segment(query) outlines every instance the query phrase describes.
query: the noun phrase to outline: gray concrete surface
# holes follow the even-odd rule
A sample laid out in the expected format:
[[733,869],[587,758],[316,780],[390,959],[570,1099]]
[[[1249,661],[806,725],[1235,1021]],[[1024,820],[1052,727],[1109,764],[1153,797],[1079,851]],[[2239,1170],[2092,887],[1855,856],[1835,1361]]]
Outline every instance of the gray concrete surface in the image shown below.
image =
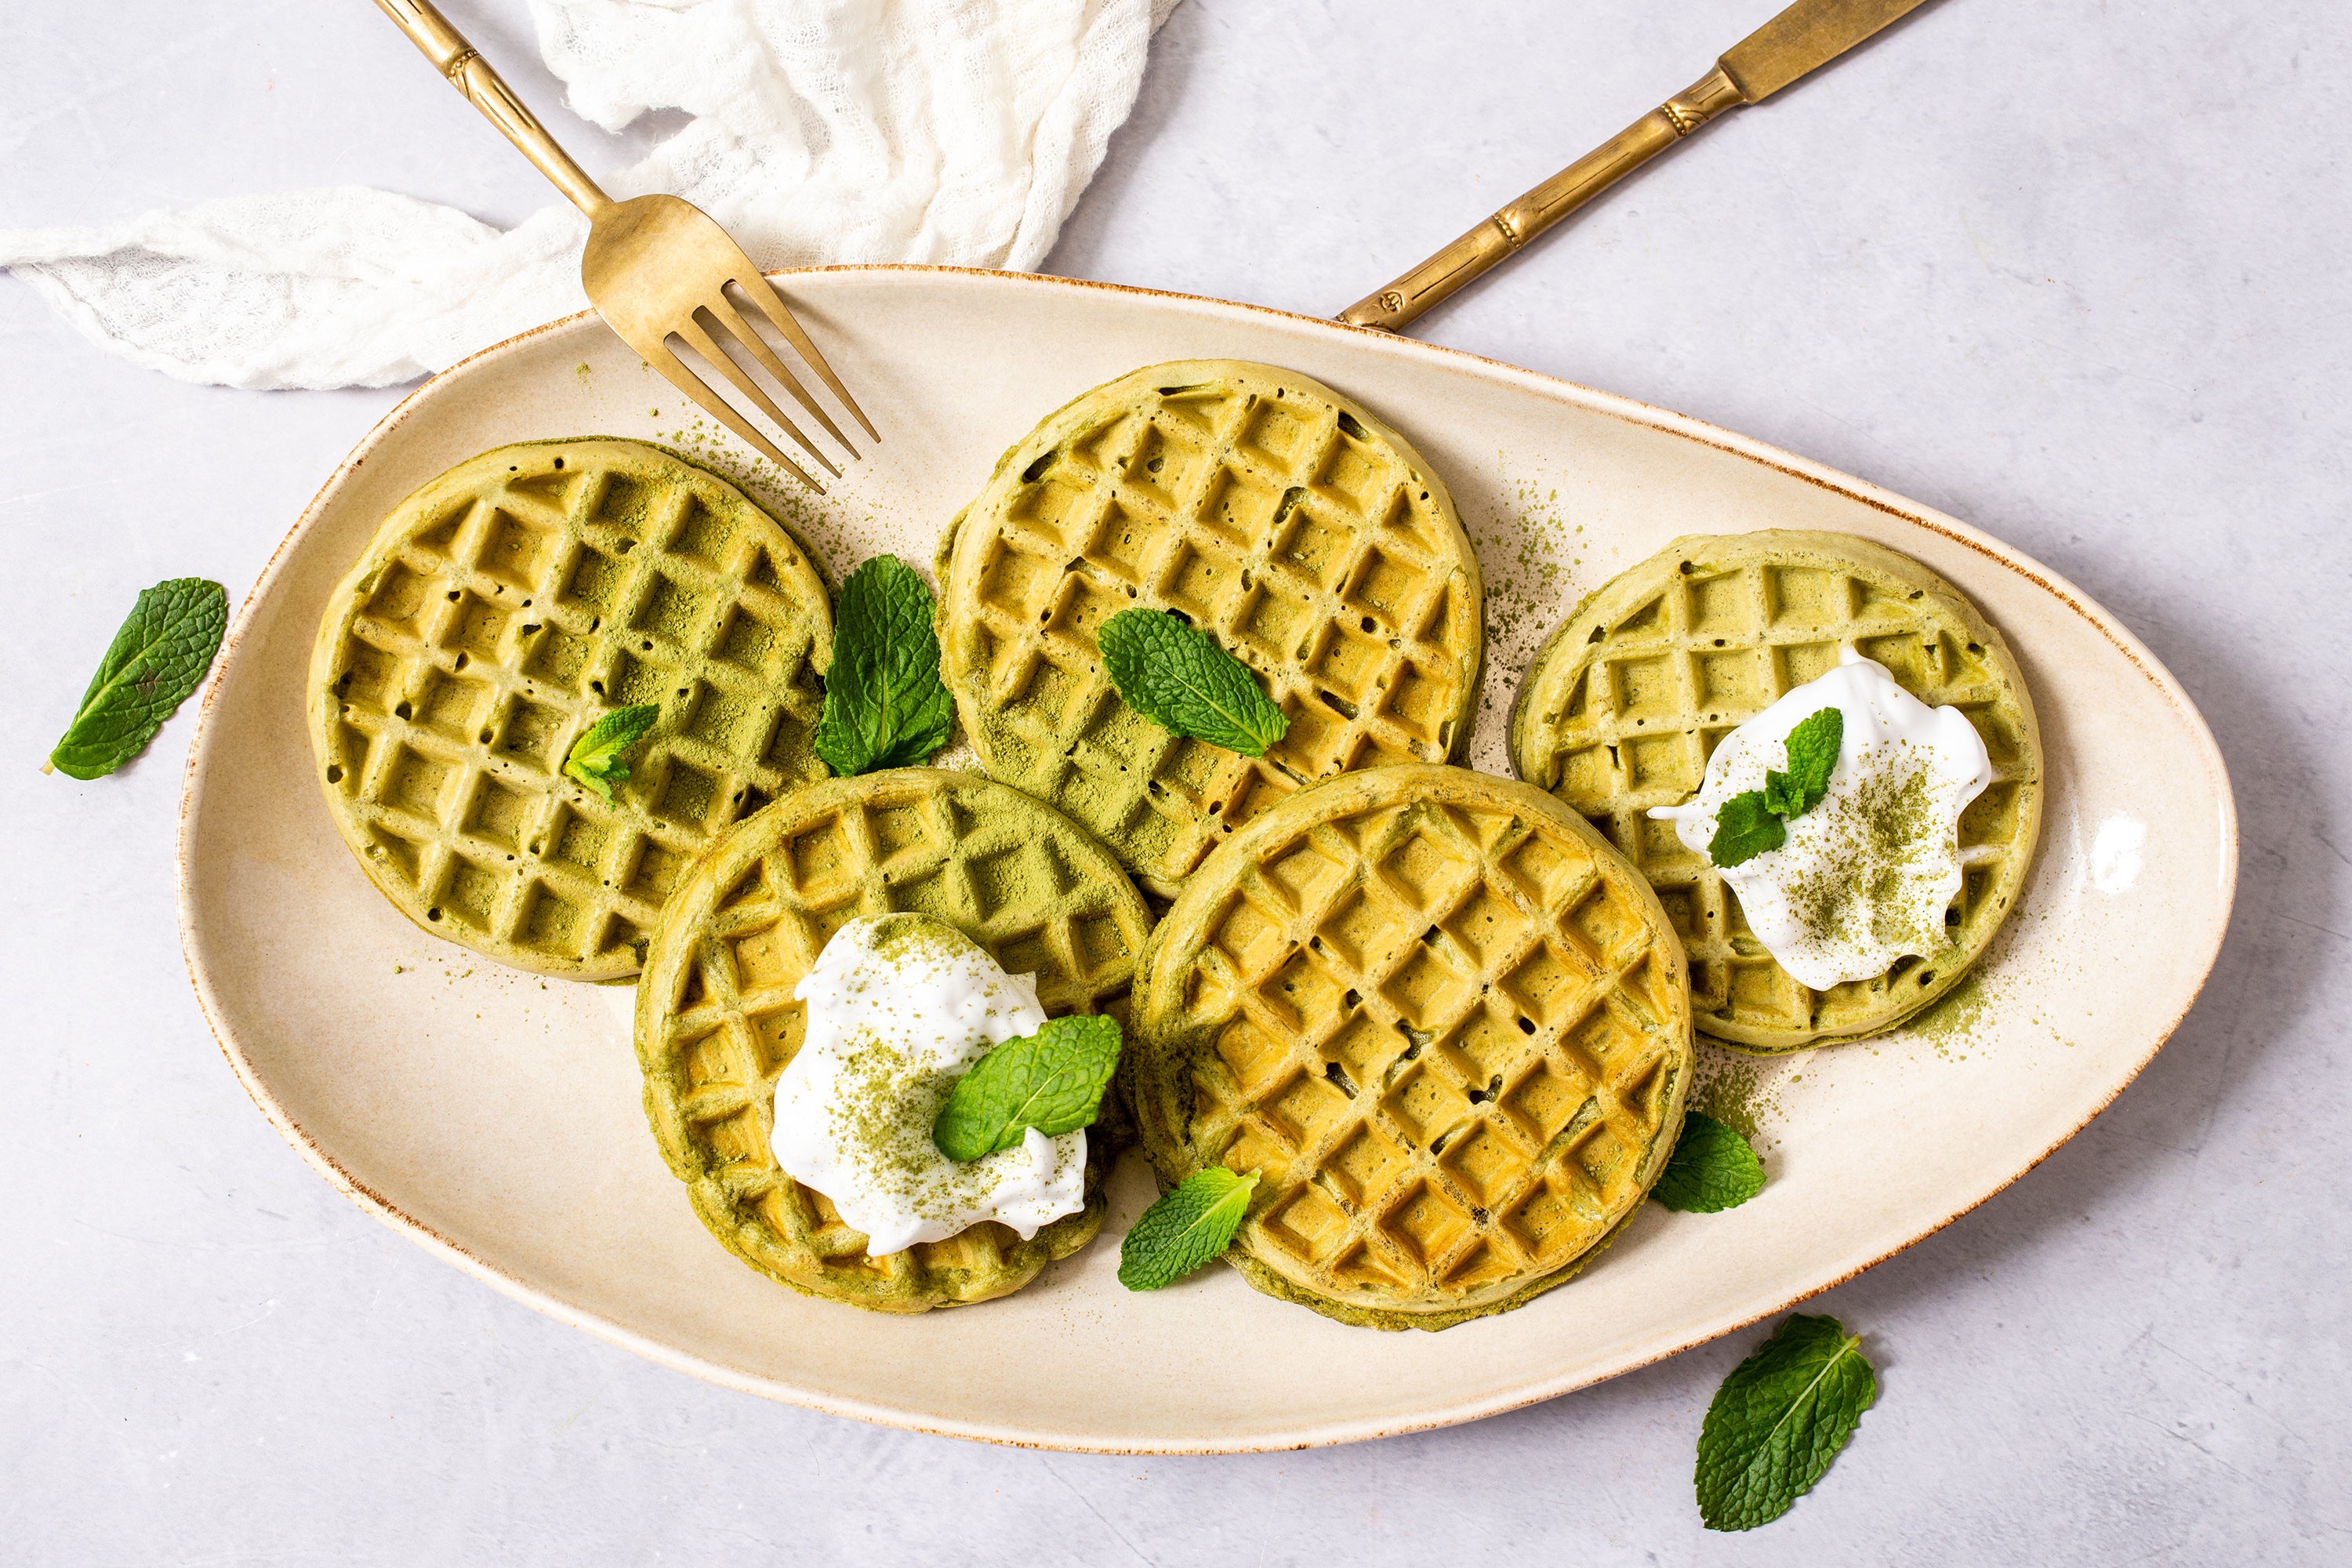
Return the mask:
[[[1423,327],[1429,338],[1692,413],[1795,449],[1969,519],[2056,566],[2132,624],[2201,702],[2233,767],[2246,841],[2235,925],[2203,1000],[2136,1087],[2042,1168],[1961,1223],[1823,1299],[1866,1339],[1884,1392],[1825,1483],[1775,1526],[1728,1539],[1698,1529],[1688,1477],[1700,1414],[1755,1330],[1581,1394],[1464,1428],[1317,1453],[1154,1461],[1003,1450],[882,1430],[709,1388],[540,1317],[432,1259],[336,1196],[255,1113],[205,1030],[176,952],[171,867],[184,716],[124,775],[83,785],[35,770],[134,591],[163,575],[207,573],[243,592],[322,476],[398,394],[256,395],[179,385],[96,353],[16,284],[0,284],[0,530],[15,594],[0,624],[0,894],[9,1019],[0,1079],[0,1562],[142,1564],[756,1562],[1019,1563],[2326,1563],[2352,1558],[2347,1313],[2352,825],[2347,816],[2347,127],[2333,100],[2352,63],[2352,20],[2316,0],[2168,6],[2141,0],[1942,0],[1838,68],[1675,153]],[[1052,259],[1055,270],[1332,312],[1695,76],[1772,0],[1185,3],[1159,41],[1140,105]],[[78,222],[215,195],[356,179],[518,220],[544,191],[361,0],[204,7],[19,0],[0,113],[0,223]],[[514,0],[452,0],[458,22],[505,62],[529,56]],[[510,71],[592,166],[630,151],[556,110],[542,74]]]

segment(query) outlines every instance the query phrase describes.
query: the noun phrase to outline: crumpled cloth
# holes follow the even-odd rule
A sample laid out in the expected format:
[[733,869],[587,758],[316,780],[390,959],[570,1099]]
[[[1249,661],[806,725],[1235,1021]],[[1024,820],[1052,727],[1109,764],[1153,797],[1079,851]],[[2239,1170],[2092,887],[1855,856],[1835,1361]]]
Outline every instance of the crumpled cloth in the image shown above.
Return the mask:
[[[599,182],[615,198],[667,190],[703,206],[765,268],[858,262],[917,262],[1031,270],[1042,261],[1136,98],[1150,37],[1179,0],[529,0],[542,55],[581,116],[615,132],[652,109],[682,109],[694,118],[637,165]],[[362,186],[225,198],[94,227],[0,232],[0,259],[96,342],[140,364],[187,381],[258,389],[381,386],[415,379],[523,329],[584,308],[577,268],[587,220],[561,202],[503,233],[452,208]],[[386,26],[385,68],[430,68]],[[519,157],[485,121],[481,156]]]

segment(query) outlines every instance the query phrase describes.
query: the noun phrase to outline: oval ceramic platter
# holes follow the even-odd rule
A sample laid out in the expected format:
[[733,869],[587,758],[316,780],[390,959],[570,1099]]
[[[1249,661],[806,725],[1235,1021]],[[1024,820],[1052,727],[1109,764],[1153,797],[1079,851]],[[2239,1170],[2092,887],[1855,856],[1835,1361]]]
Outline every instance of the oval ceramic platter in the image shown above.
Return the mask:
[[[668,1364],[746,1391],[893,1425],[1013,1443],[1119,1451],[1246,1450],[1343,1441],[1470,1419],[1577,1388],[1709,1339],[1815,1293],[1935,1231],[2026,1172],[2109,1102],[2190,1006],[2221,941],[2234,885],[2236,823],[2222,761],[2189,699],[2127,629],[2055,575],[1963,523],[1759,444],[1662,411],[1417,342],[1229,303],[1024,276],[888,267],[791,275],[787,292],[885,437],[824,499],[777,483],[588,315],[551,324],[485,352],[425,385],[387,417],[329,479],[247,599],[205,698],[184,798],[180,898],[194,984],[229,1059],[272,1122],[355,1202],[514,1297]],[[306,665],[326,597],[390,506],[458,459],[507,441],[599,433],[667,442],[737,477],[815,543],[837,577],[878,551],[919,563],[1008,446],[1071,396],[1144,363],[1188,358],[1247,358],[1297,369],[1361,401],[1401,431],[1451,485],[1489,581],[1489,656],[1473,763],[1507,773],[1506,717],[1528,656],[1582,595],[1682,532],[1796,528],[1851,531],[1909,553],[1962,589],[2009,637],[2040,711],[2049,784],[2041,851],[2025,900],[1974,981],[1920,1026],[1864,1043],[1760,1061],[1706,1047],[1694,1103],[1753,1131],[1770,1177],[1759,1198],[1721,1215],[1672,1215],[1652,1204],[1583,1277],[1517,1311],[1433,1333],[1356,1330],[1256,1293],[1223,1267],[1154,1294],[1116,1284],[1117,1242],[1152,1194],[1139,1160],[1121,1165],[1103,1239],[1011,1300],[903,1319],[795,1296],[740,1264],[703,1230],[648,1133],[625,1017],[630,993],[513,973],[420,932],[374,892],[339,839],[321,802],[303,724]]]

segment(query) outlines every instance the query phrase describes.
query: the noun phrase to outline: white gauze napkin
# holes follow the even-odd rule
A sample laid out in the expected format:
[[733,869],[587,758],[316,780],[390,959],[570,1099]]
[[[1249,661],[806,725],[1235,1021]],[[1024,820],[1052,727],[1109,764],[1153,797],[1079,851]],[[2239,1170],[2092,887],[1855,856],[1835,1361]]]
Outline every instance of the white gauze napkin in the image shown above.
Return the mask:
[[[764,267],[857,262],[923,262],[1028,270],[1041,262],[1133,104],[1150,34],[1179,0],[530,0],[541,52],[576,113],[615,132],[652,109],[683,109],[694,119],[637,165],[599,182],[616,198],[666,190],[702,205]],[[96,342],[142,365],[187,381],[254,388],[377,386],[412,380],[530,326],[584,308],[577,270],[586,219],[560,203],[504,233],[451,208],[362,186],[225,198],[96,227],[0,232],[0,259]],[[388,29],[387,67],[425,68]],[[484,121],[481,157],[519,157]]]

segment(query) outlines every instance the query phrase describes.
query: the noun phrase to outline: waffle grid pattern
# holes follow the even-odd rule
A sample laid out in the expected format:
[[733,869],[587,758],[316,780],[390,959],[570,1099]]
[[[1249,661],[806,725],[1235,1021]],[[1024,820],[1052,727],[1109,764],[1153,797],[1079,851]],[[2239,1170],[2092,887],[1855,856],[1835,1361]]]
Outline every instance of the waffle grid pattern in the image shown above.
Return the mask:
[[637,1037],[650,1119],[672,1169],[688,1184],[698,1214],[730,1250],[795,1289],[879,1310],[910,1311],[992,1299],[1018,1289],[1049,1260],[1076,1250],[1099,1230],[1102,1150],[1090,1142],[1089,1205],[1024,1241],[992,1222],[878,1259],[823,1195],[796,1183],[775,1165],[771,1146],[775,1081],[800,1046],[805,1016],[792,993],[834,931],[855,916],[908,910],[944,920],[972,936],[1010,973],[1034,973],[1047,1013],[1126,1012],[1135,958],[1150,931],[1150,915],[1114,859],[1072,822],[1003,786],[961,773],[906,769],[818,784],[785,800],[720,843],[693,871],[656,938],[640,993]]
[[[1484,645],[1479,567],[1443,488],[1397,440],[1309,380],[1264,366],[1177,364],[1140,372],[1078,401],[1017,448],[962,521],[953,544],[946,618],[950,681],[991,773],[1063,808],[1105,837],[1152,890],[1170,897],[1215,841],[1306,783],[1378,763],[1445,761],[1465,748]],[[1173,737],[1124,707],[1100,667],[1095,631],[1110,615],[1133,607],[1178,611],[1258,672],[1291,727],[1263,760]]]
[[[1310,1300],[1370,1314],[1382,1326],[1444,1326],[1559,1282],[1639,1204],[1668,1152],[1687,1082],[1691,1047],[1682,963],[1648,891],[1574,820],[1538,792],[1453,769],[1381,769],[1300,795],[1262,841],[1236,840],[1203,868],[1204,890],[1180,902],[1151,960],[1146,1034],[1214,1042],[1182,1058],[1190,1085],[1161,1082],[1162,1105],[1142,1115],[1154,1152],[1187,1142],[1175,1177],[1211,1163],[1262,1173],[1264,1184],[1242,1238],[1245,1254]],[[1169,1112],[1190,1101],[1181,1133]]]
[[[830,612],[824,584],[803,552],[772,520],[716,477],[634,443],[531,445],[484,455],[436,481],[397,510],[331,608],[319,651],[314,721],[329,800],[371,878],[418,922],[508,963],[597,979],[635,973],[647,931],[688,858],[721,828],[773,797],[826,774],[808,745],[822,708],[815,670],[829,650]],[[606,710],[639,702],[659,703],[664,716],[630,759],[633,775],[610,804],[560,773],[572,741]]]
[[1989,630],[1939,583],[1906,561],[1904,575],[1809,551],[1796,565],[1775,559],[1769,535],[1740,542],[1686,540],[1620,580],[1638,584],[1622,595],[1608,588],[1539,660],[1513,748],[1521,774],[1550,788],[1600,828],[1653,884],[1687,949],[1698,1027],[1752,1048],[1784,1048],[1886,1028],[1937,995],[1937,963],[1906,957],[1884,976],[1814,992],[1784,972],[1749,931],[1734,894],[1705,856],[1685,848],[1669,823],[1648,818],[1648,807],[1682,804],[1700,788],[1707,756],[1731,729],[1835,666],[1844,645],[1885,665],[1902,686],[1930,706],[1958,706],[1983,737],[1998,776],[1960,821],[1963,885],[1945,920],[1958,952],[1940,966],[1954,976],[1979,952],[2021,889],[2038,826],[2038,762],[2031,716]]

